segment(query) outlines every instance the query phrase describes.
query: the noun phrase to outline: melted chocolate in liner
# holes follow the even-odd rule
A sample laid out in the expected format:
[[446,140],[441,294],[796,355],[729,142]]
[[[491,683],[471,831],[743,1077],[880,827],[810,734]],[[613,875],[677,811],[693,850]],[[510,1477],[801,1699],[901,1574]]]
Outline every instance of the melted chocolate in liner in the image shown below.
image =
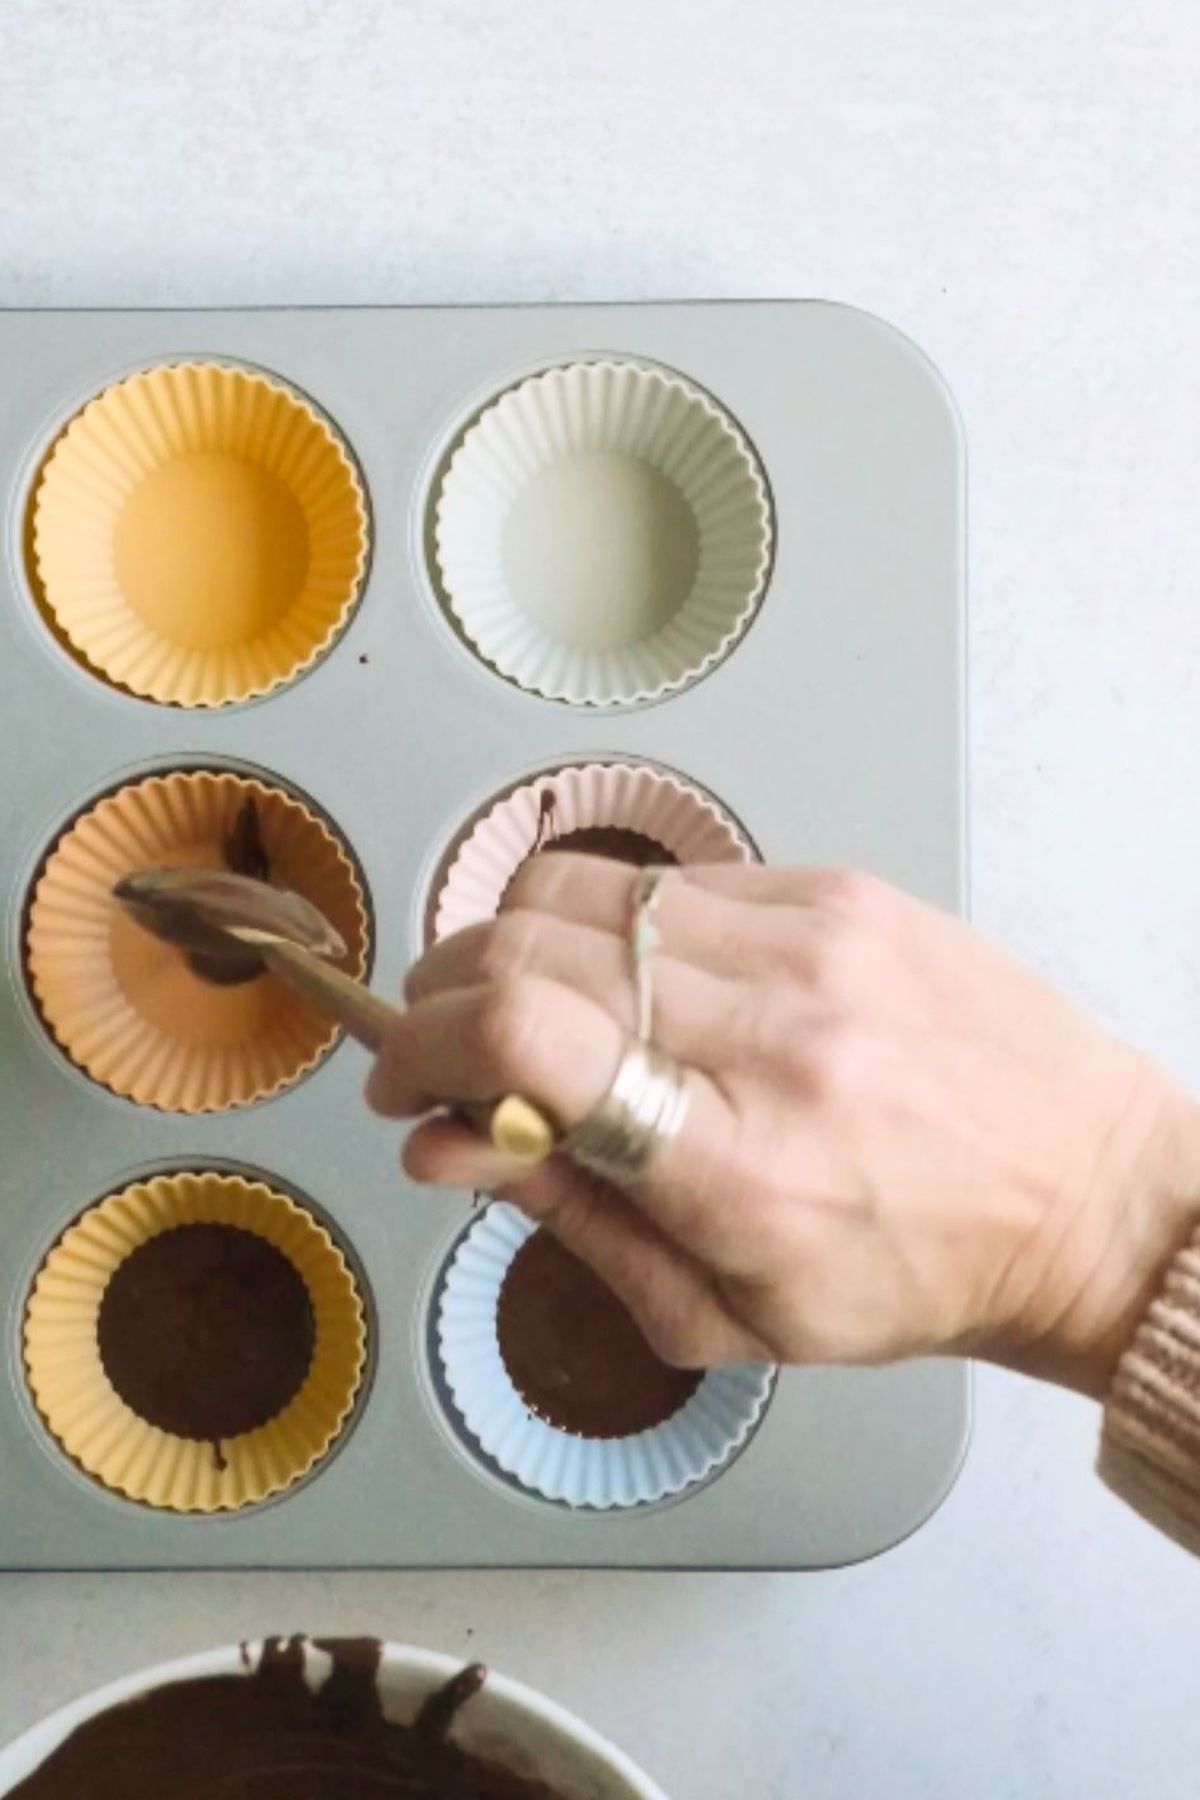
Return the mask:
[[613,824],[580,827],[558,834],[555,821],[557,801],[553,789],[545,788],[540,795],[537,827],[533,846],[519,867],[524,867],[529,860],[548,849],[593,855],[639,867],[658,865],[678,866],[678,858],[662,843],[637,830]]
[[528,1238],[515,1256],[501,1286],[497,1317],[498,1348],[510,1377],[532,1414],[573,1435],[613,1439],[651,1428],[675,1414],[698,1388],[701,1373],[672,1368],[655,1355],[625,1307],[602,1281],[543,1229]]
[[546,1786],[464,1753],[447,1738],[457,1714],[485,1682],[485,1670],[474,1664],[428,1698],[411,1727],[385,1720],[378,1691],[379,1644],[372,1640],[316,1640],[333,1659],[333,1670],[315,1694],[305,1682],[303,1640],[268,1640],[257,1668],[249,1673],[186,1681],[154,1689],[81,1725],[35,1772],[13,1790],[13,1800],[562,1800]]
[[551,847],[558,851],[570,851],[604,857],[638,867],[652,865],[676,865],[678,860],[663,844],[636,830],[612,825],[576,828],[554,839]]
[[[270,863],[259,833],[257,809],[253,798],[247,797],[239,809],[228,837],[221,848],[226,866],[230,872],[262,881],[269,879]],[[192,971],[202,979],[214,985],[227,986],[244,985],[265,972],[265,963],[253,950],[247,949],[243,955],[222,953],[210,956],[202,952],[190,952],[186,958]]]
[[213,1442],[220,1467],[220,1442],[260,1427],[281,1412],[302,1386],[312,1359],[315,1331],[311,1301],[304,1281],[286,1256],[254,1232],[227,1225],[200,1223],[177,1226],[141,1244],[117,1267],[102,1296],[97,1323],[101,1362],[115,1390],[141,1419],[181,1437]]

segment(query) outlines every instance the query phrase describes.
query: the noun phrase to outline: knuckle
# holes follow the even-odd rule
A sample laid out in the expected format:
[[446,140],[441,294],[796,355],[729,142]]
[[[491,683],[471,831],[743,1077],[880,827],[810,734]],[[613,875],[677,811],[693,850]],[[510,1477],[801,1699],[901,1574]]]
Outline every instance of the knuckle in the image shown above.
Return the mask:
[[867,872],[857,868],[836,868],[823,871],[816,880],[815,897],[818,905],[826,912],[858,923],[870,923],[877,915],[882,896],[886,891],[885,885]]
[[748,992],[742,1025],[748,1040],[759,1056],[769,1062],[783,1062],[791,1055],[804,1030],[801,1011],[792,994],[785,988],[757,988]]
[[479,947],[479,971],[484,979],[502,980],[528,968],[533,961],[537,936],[536,922],[528,913],[505,913],[498,916],[486,929]]
[[467,1031],[467,1053],[479,1064],[506,1080],[509,1072],[522,1070],[527,1063],[535,1029],[531,997],[526,986],[519,978],[510,976],[493,983],[472,1016]]
[[861,994],[872,941],[859,920],[843,911],[817,915],[812,921],[807,936],[804,963],[800,978],[810,997],[827,1010],[838,1011],[849,1007]]
[[861,1095],[868,1086],[872,1061],[868,1041],[861,1031],[842,1025],[822,1027],[810,1033],[807,1049],[807,1084],[811,1096],[819,1102],[843,1104]]
[[500,917],[523,909],[535,909],[552,901],[559,889],[564,873],[556,858],[541,855],[528,857],[518,868],[510,880],[501,898]]
[[746,1053],[752,1061],[769,1066],[788,1063],[803,1039],[805,1024],[803,1011],[791,986],[747,984],[740,997],[730,1023],[730,1041]]

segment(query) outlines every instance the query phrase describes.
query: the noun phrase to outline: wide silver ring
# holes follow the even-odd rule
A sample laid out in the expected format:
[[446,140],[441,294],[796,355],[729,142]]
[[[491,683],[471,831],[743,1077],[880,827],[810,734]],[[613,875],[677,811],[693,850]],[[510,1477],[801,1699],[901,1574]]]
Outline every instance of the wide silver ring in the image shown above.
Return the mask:
[[631,1183],[642,1175],[667,1143],[678,1135],[689,1107],[685,1070],[657,1046],[634,1039],[628,1045],[609,1088],[598,1103],[563,1139],[559,1148],[581,1166],[619,1185]]

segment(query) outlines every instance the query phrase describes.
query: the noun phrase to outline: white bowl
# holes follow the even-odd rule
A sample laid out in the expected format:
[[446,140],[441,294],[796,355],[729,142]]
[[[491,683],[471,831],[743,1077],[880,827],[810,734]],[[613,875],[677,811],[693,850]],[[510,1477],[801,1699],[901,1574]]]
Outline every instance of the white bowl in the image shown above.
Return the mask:
[[766,585],[771,560],[772,517],[766,482],[753,450],[732,418],[710,397],[670,371],[627,362],[594,362],[551,369],[502,394],[471,426],[451,461],[436,498],[435,550],[444,594],[461,631],[493,669],[531,692],[585,706],[631,705],[681,691],[728,654],[748,626]]
[[[489,1672],[485,1687],[465,1707],[454,1730],[453,1740],[466,1750],[501,1761],[526,1776],[536,1776],[572,1800],[667,1800],[661,1789],[617,1749],[559,1705],[512,1679]],[[241,1646],[234,1645],[166,1662],[121,1679],[57,1710],[0,1751],[0,1795],[6,1794],[35,1770],[79,1725],[111,1707],[164,1684],[221,1675],[245,1675],[246,1663]],[[405,1723],[412,1719],[425,1697],[451,1679],[463,1667],[461,1660],[419,1648],[386,1642],[383,1647],[379,1684],[387,1716]],[[306,1651],[315,1674],[327,1667],[329,1660],[310,1646]],[[257,1664],[260,1645],[246,1646],[252,1665]]]

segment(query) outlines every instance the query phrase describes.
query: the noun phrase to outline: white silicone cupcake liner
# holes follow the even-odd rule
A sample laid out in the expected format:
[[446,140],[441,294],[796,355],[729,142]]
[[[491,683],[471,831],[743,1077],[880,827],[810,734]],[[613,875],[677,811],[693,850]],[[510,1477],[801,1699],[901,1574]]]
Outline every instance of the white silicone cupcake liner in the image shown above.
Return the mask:
[[508,884],[537,842],[542,798],[548,790],[555,796],[555,836],[590,827],[617,826],[640,833],[666,847],[681,865],[755,861],[754,851],[738,824],[711,798],[678,776],[643,765],[615,762],[565,766],[534,779],[502,797],[482,816],[455,853],[436,894],[433,934],[437,940],[495,916]]
[[764,592],[772,557],[772,512],[765,480],[753,450],[731,417],[708,396],[672,372],[631,363],[598,362],[563,366],[530,378],[497,399],[468,430],[444,476],[436,501],[435,546],[441,588],[457,625],[485,662],[519,686],[545,697],[591,706],[640,704],[678,691],[705,674],[728,653],[747,627]]
[[767,1364],[709,1372],[678,1413],[655,1427],[627,1437],[601,1440],[571,1435],[530,1414],[503,1363],[495,1327],[500,1290],[512,1259],[536,1228],[517,1208],[495,1201],[462,1241],[446,1275],[437,1312],[437,1343],[446,1385],[466,1431],[490,1460],[531,1493],[578,1508],[608,1510],[652,1503],[676,1495],[717,1472],[747,1440],[761,1417],[770,1396],[775,1370]]

